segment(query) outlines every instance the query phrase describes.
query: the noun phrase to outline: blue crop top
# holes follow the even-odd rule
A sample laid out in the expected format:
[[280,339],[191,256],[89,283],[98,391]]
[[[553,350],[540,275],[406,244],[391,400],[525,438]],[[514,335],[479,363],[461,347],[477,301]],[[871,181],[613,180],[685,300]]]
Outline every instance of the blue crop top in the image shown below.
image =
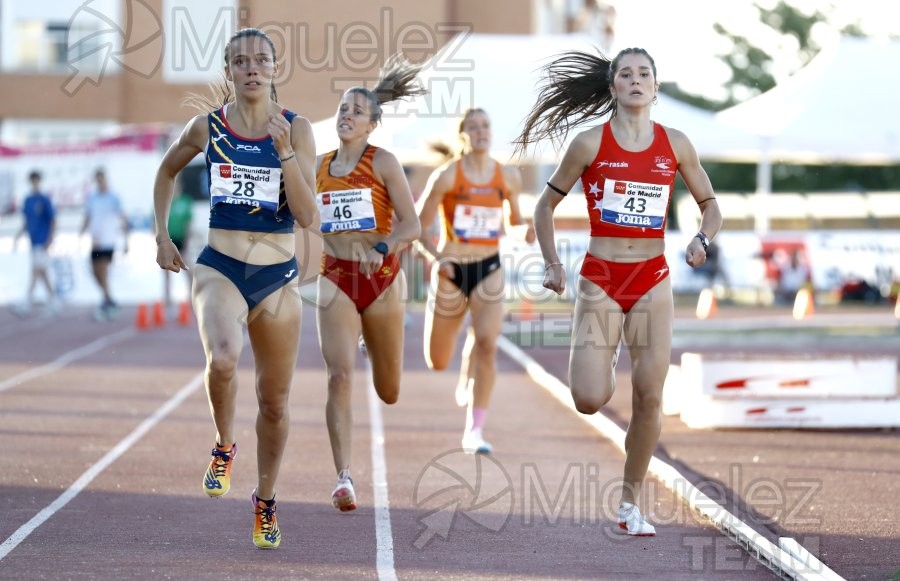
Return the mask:
[[[229,126],[226,117],[227,106],[208,114],[209,140],[206,150],[207,171],[211,204],[209,228],[278,233],[291,233],[294,228],[294,218],[287,204],[280,161],[271,136],[255,139],[250,139],[237,135]],[[297,114],[283,109],[285,117],[290,123]]]

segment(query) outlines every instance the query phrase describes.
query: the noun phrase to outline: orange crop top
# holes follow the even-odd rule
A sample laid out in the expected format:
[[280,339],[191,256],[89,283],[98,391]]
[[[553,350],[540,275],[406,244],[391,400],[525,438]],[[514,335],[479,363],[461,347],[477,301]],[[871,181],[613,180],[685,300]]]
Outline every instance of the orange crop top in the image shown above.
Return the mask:
[[320,229],[323,234],[334,234],[346,232],[374,232],[387,235],[392,231],[393,208],[386,186],[376,178],[373,166],[373,157],[378,148],[369,144],[363,155],[353,170],[347,176],[337,177],[330,175],[330,165],[336,154],[336,150],[324,155],[316,175],[317,204],[321,220]]
[[648,148],[639,152],[626,151],[619,146],[607,121],[603,126],[601,144],[597,155],[591,165],[582,175],[582,184],[587,204],[592,237],[664,238],[666,220],[674,186],[677,167],[676,157],[663,126],[654,122],[654,140]]
[[503,202],[510,197],[511,193],[504,182],[502,165],[495,161],[495,171],[491,180],[484,184],[475,184],[466,178],[462,166],[462,159],[456,160],[456,174],[453,186],[444,196],[440,207],[444,234],[448,241],[474,244],[498,246],[503,227]]

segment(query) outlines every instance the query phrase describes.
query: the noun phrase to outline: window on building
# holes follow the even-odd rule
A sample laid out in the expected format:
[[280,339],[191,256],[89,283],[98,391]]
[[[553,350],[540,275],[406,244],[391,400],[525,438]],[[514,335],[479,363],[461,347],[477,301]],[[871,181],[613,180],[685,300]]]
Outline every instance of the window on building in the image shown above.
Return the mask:
[[100,50],[97,27],[92,28],[83,26],[70,27],[69,22],[41,21],[32,20],[19,22],[14,26],[16,57],[11,69],[38,72],[67,72],[69,63],[77,63],[79,71],[85,72],[102,70],[105,51]]

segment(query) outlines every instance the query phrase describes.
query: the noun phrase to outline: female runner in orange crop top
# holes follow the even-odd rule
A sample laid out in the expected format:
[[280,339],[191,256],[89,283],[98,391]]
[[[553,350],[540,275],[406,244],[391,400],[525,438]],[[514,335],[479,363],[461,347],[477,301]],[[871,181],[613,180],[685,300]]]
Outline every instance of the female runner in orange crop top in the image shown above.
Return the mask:
[[517,142],[522,149],[542,138],[562,137],[572,127],[611,113],[610,121],[576,135],[534,209],[535,228],[546,264],[544,286],[560,294],[565,290],[565,275],[555,247],[553,211],[579,177],[582,181],[591,224],[591,238],[578,283],[571,341],[569,381],[575,406],[583,414],[593,414],[611,399],[615,385],[615,369],[620,341],[627,343],[632,364],[632,415],[625,440],[626,456],[618,523],[631,536],[653,536],[656,529],[642,517],[636,504],[641,497],[641,487],[661,429],[660,407],[663,384],[670,364],[673,321],[673,294],[664,253],[665,220],[677,170],[702,211],[700,230],[685,249],[685,260],[692,268],[704,264],[706,247],[719,230],[722,220],[711,184],[690,141],[682,132],[651,122],[650,112],[658,91],[655,62],[645,50],[633,47],[620,52],[613,60],[580,52],[569,52],[544,67],[548,78]]
[[401,165],[392,153],[368,144],[368,136],[377,127],[382,115],[381,105],[404,97],[423,93],[415,79],[419,68],[395,56],[383,67],[378,85],[371,91],[363,87],[352,87],[343,94],[336,117],[336,127],[340,142],[338,150],[317,156],[317,194],[319,228],[324,238],[324,251],[318,284],[317,313],[319,340],[327,370],[328,392],[326,419],[338,481],[332,493],[332,506],[342,511],[355,510],[357,503],[350,472],[352,416],[351,411],[351,388],[360,333],[365,341],[372,368],[374,388],[386,404],[395,404],[399,395],[404,329],[406,282],[395,253],[419,237],[419,226],[410,189]]
[[[426,315],[424,348],[426,360],[431,369],[442,370],[448,367],[467,309],[471,314],[472,323],[463,351],[461,370],[456,392],[457,405],[468,407],[462,446],[467,453],[491,453],[492,447],[483,439],[482,432],[495,380],[496,342],[501,330],[504,308],[504,282],[499,253],[499,240],[504,231],[529,242],[534,242],[534,230],[523,222],[518,203],[521,176],[517,168],[501,164],[490,156],[491,130],[489,117],[483,109],[475,108],[465,113],[459,127],[459,135],[463,145],[462,155],[433,172],[417,206],[423,234],[418,241],[418,248],[430,261],[438,266]],[[430,230],[440,211],[441,231],[439,243],[435,247]]]

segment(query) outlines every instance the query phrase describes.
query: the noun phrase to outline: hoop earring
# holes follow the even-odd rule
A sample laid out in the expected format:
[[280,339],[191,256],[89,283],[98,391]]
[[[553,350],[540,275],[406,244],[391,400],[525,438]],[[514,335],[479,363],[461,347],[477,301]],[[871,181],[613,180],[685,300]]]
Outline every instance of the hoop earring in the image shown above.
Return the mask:
[[658,96],[654,96],[653,101],[652,99],[652,104],[654,105],[658,104]]

